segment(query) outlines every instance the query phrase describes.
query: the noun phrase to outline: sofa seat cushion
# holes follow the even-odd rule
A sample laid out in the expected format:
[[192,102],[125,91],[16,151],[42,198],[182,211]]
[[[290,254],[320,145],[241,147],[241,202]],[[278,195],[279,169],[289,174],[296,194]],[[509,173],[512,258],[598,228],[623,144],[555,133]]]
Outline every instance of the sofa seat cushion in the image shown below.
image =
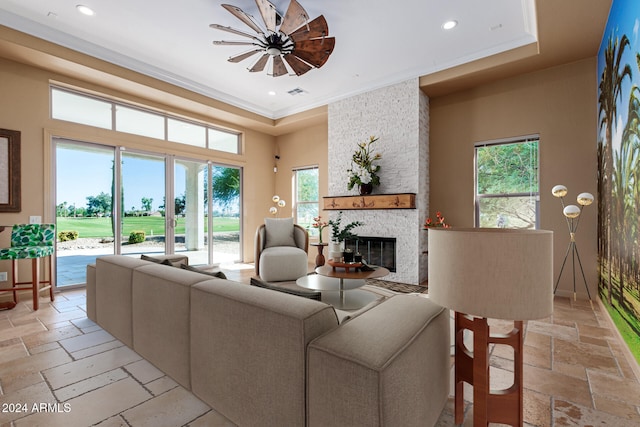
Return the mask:
[[308,257],[306,252],[298,247],[287,246],[265,248],[260,255],[259,265],[260,277],[267,282],[274,282],[295,280],[308,274]]

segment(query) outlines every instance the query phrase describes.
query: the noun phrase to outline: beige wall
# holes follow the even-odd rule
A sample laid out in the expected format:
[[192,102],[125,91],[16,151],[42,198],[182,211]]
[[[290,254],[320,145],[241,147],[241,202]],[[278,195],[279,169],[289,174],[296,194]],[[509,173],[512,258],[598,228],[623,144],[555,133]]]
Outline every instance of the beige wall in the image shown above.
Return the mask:
[[[293,201],[295,200],[293,181],[293,169],[312,166],[319,166],[319,191],[320,197],[327,195],[328,187],[328,127],[325,123],[320,125],[312,126],[277,138],[277,153],[281,157],[278,161],[278,171],[276,175],[276,193],[287,201],[286,215],[292,215],[294,207]],[[313,261],[317,253],[316,248],[309,248],[309,260]],[[323,234],[323,241],[327,242],[329,238],[329,229],[324,229]],[[324,220],[328,220],[328,213],[322,210],[320,214]],[[317,238],[310,241],[317,242]],[[322,198],[319,205],[322,207]]]
[[[596,195],[597,186],[596,123],[596,57],[535,73],[519,76],[454,94],[430,99],[431,128],[430,139],[430,209],[442,211],[452,226],[474,226],[474,143],[485,141],[532,134],[540,134],[540,228],[554,231],[554,281],[556,280],[569,242],[569,236],[559,200],[552,196],[551,189],[556,184],[565,184],[569,191],[565,200],[566,204],[575,204],[575,197],[582,192],[590,192]],[[597,207],[593,205],[584,210],[576,239],[592,298],[597,294]],[[557,294],[571,294],[573,286],[570,263],[563,273]],[[579,297],[586,297],[586,290],[578,269],[577,290]]]
[[[432,210],[441,210],[453,226],[473,226],[473,146],[475,142],[539,133],[541,138],[540,149],[541,227],[555,231],[555,278],[567,247],[568,235],[558,200],[552,197],[549,189],[560,182],[569,188],[568,202],[572,203],[576,195],[583,191],[596,192],[596,93],[595,58],[521,76],[430,100],[431,125],[430,146],[430,205]],[[0,58],[0,92],[4,101],[0,104],[0,127],[22,131],[22,213],[0,213],[0,225],[28,221],[29,215],[40,215],[50,220],[53,214],[53,204],[50,200],[46,144],[50,135],[156,150],[237,165],[244,166],[243,241],[245,262],[253,261],[253,233],[268,212],[273,194],[279,194],[288,201],[288,215],[293,206],[292,168],[318,165],[320,174],[320,195],[327,195],[327,123],[316,125],[278,137],[217,121],[211,117],[164,104],[150,104],[173,113],[185,114],[244,132],[245,152],[243,156],[215,158],[206,150],[175,145],[49,119],[49,79],[82,86],[84,82]],[[596,288],[596,206],[585,209],[577,240],[592,295]],[[118,97],[129,97],[126,93],[86,83],[86,87]],[[570,289],[570,271],[565,271],[560,287],[562,293]],[[0,235],[0,246],[9,245],[9,236],[6,231]],[[277,175],[273,171],[275,154],[280,154]],[[0,271],[10,271],[6,263],[0,263]],[[578,293],[584,293],[584,285],[578,281]],[[310,260],[316,254],[310,250]]]
[[[275,179],[272,169],[273,165],[264,159],[272,159],[275,148],[276,137],[237,126],[232,126],[213,117],[143,99],[105,87],[97,86],[19,63],[0,58],[0,93],[2,97],[0,104],[0,128],[21,131],[22,177],[22,211],[18,213],[0,213],[0,225],[28,222],[31,215],[41,215],[44,221],[52,221],[55,211],[50,189],[50,136],[58,136],[85,141],[172,154],[243,167],[244,196],[242,225],[244,229],[243,252],[246,261],[253,261],[253,233],[263,217],[254,213],[268,211],[270,204],[270,196],[275,186]],[[133,100],[173,114],[186,115],[190,117],[243,132],[244,155],[227,155],[200,148],[181,145],[49,119],[49,80],[73,85],[103,93],[118,98]],[[6,231],[0,234],[0,248],[10,244],[10,232]],[[3,260],[0,264],[0,271],[10,271],[10,264]]]

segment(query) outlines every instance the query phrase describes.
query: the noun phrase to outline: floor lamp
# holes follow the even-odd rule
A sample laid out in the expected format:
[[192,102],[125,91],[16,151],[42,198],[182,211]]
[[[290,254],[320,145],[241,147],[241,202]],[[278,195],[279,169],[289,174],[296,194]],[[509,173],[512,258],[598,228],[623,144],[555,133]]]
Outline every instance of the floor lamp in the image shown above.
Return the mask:
[[[473,386],[473,426],[487,426],[489,422],[523,426],[523,321],[551,316],[553,309],[553,262],[552,258],[553,232],[544,230],[435,228],[429,230],[428,284],[430,300],[455,312],[455,424],[462,424],[464,413],[464,382]],[[489,349],[492,344],[512,346],[514,353],[514,384],[504,390],[490,390],[489,365]],[[490,334],[487,318],[514,320],[514,327],[510,333],[501,335]],[[473,331],[473,351],[466,347],[463,339],[465,330]]]
[[593,204],[594,196],[590,193],[580,193],[577,197],[577,203],[581,206],[571,205],[564,205],[564,197],[567,193],[567,188],[563,185],[557,185],[552,188],[552,194],[556,197],[560,198],[563,209],[563,213],[565,217],[569,231],[570,236],[570,240],[554,289],[554,295],[558,287],[569,253],[572,254],[573,282],[573,290],[574,302],[576,299],[576,274],[575,261],[577,258],[589,300],[592,301],[581,261],[579,255],[575,239],[575,235],[579,224],[581,214],[584,207]]

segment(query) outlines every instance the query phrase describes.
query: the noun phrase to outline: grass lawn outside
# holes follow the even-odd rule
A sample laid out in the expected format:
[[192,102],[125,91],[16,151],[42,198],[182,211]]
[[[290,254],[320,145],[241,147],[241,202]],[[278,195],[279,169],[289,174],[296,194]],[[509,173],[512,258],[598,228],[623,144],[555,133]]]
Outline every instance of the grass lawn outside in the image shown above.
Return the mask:
[[[57,217],[56,222],[57,224],[56,231],[78,231],[78,238],[104,238],[113,237],[111,218],[105,217],[80,217],[76,218],[72,217]],[[143,216],[141,217],[127,217],[123,218],[122,232],[123,236],[128,236],[133,231],[144,231],[147,236],[165,234],[165,217]],[[213,217],[214,227],[213,232],[239,232],[240,228],[240,219],[233,217]],[[185,218],[178,218],[178,223],[175,230],[176,235],[185,233]],[[205,232],[208,229],[205,220]]]

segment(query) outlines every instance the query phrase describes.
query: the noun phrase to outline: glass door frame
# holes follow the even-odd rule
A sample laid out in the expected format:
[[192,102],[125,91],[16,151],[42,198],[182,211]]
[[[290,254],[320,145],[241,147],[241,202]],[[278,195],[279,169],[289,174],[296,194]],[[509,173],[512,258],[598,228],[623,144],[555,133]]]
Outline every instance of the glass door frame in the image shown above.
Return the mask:
[[[112,254],[122,254],[122,220],[121,216],[122,208],[122,160],[124,152],[128,152],[156,157],[163,157],[165,164],[165,253],[170,254],[175,253],[175,230],[176,222],[175,207],[173,202],[166,203],[175,199],[175,161],[180,160],[190,161],[206,164],[207,182],[209,194],[213,195],[213,166],[235,168],[239,169],[240,189],[238,206],[239,212],[239,244],[236,262],[243,262],[243,200],[242,196],[243,180],[243,169],[242,165],[229,164],[159,152],[128,148],[120,144],[111,144],[107,142],[94,141],[88,138],[65,136],[45,130],[45,137],[48,142],[44,155],[45,165],[44,169],[45,187],[50,191],[45,191],[44,199],[45,205],[44,222],[56,223],[57,179],[56,149],[58,141],[65,141],[83,146],[93,146],[107,150],[113,150],[114,171],[113,176],[115,192],[112,196],[112,215],[115,219]],[[207,202],[207,253],[208,264],[214,264],[214,241],[213,237],[214,223],[213,207],[214,203],[213,197],[209,196]],[[62,286],[67,289],[84,286],[84,282]],[[57,275],[57,251],[55,260],[52,274]],[[56,280],[55,286],[59,287]]]

